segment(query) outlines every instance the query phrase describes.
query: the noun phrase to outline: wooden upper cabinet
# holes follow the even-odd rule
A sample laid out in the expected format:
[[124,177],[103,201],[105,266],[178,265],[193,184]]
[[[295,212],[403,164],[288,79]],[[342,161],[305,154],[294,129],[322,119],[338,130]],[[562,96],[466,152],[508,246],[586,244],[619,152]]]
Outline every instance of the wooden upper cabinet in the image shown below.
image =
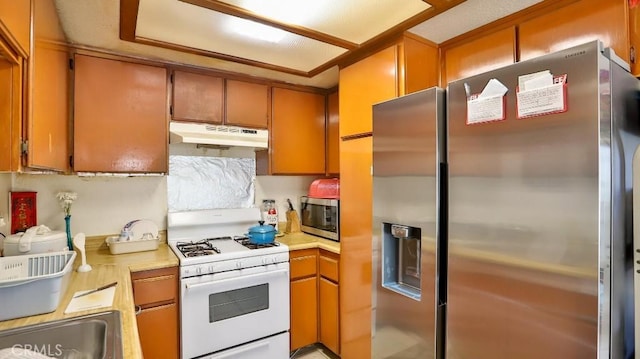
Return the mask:
[[67,47],[58,45],[37,44],[33,49],[31,60],[31,115],[28,124],[29,135],[28,140],[27,166],[33,168],[42,168],[61,171],[68,171],[69,165],[69,64],[70,57]]
[[442,72],[442,87],[446,87],[449,82],[468,77],[514,63],[516,60],[516,32],[515,27],[509,27],[460,44],[443,48],[444,64],[444,68]]
[[54,4],[49,0],[34,0],[32,4],[33,8],[33,26],[34,38],[31,48],[31,55],[29,59],[29,77],[27,101],[28,109],[26,121],[28,150],[26,157],[26,167],[62,171],[69,171],[69,97],[70,90],[69,77],[69,61],[70,57],[63,31]]
[[74,122],[74,171],[98,172],[163,173],[167,171],[168,134],[167,111],[167,73],[165,68],[81,55],[75,55]]
[[339,79],[340,92],[339,90],[340,115],[339,136],[341,137],[365,134],[372,131],[372,105],[384,101],[406,94],[438,85],[438,52],[437,45],[412,34],[405,34],[401,41],[360,61],[340,70]]
[[172,119],[180,121],[199,122],[214,124],[222,124],[223,120],[224,92],[223,78],[202,74],[179,71],[174,71],[173,76],[173,110]]
[[225,120],[226,124],[245,127],[260,128],[264,129],[268,128],[269,110],[270,97],[269,86],[262,84],[233,80],[226,80],[226,113]]
[[4,50],[6,45],[0,37],[0,172],[17,171],[20,166],[20,144],[22,125],[22,100],[21,96],[22,92],[22,60],[20,57],[16,58],[11,58]]
[[19,51],[22,56],[28,56],[30,53],[31,16],[31,1],[27,0],[0,0],[0,25],[5,31],[0,31],[8,38],[8,42],[13,46],[19,46]]
[[631,72],[635,77],[640,77],[640,3],[636,1],[634,5],[631,7],[631,0],[629,3],[629,41],[631,44],[630,49],[630,53],[633,54],[632,58],[630,59],[631,63]]
[[271,167],[272,174],[325,174],[325,96],[320,94],[299,91],[281,88],[273,88],[273,118],[271,126],[271,141],[270,145]]
[[339,101],[340,105],[339,112],[340,121],[339,126],[339,133],[340,137],[356,135],[372,131],[372,104],[399,96],[397,77],[398,71],[397,65],[398,51],[397,45],[393,45],[339,71]]
[[408,94],[432,87],[438,85],[438,49],[437,45],[410,33],[406,33],[402,42],[402,50],[400,53],[404,60],[404,94]]
[[631,62],[631,66],[632,72],[636,77],[640,77],[640,2],[636,1],[634,5],[631,5],[631,1],[629,1],[630,8],[629,9],[630,40],[630,50],[633,54],[633,58]]
[[607,1],[595,0],[582,0],[525,22],[519,25],[519,44],[521,61],[581,44],[593,40],[600,39],[606,47],[612,47],[618,56],[628,62],[630,54],[627,24],[626,0]]
[[339,164],[339,147],[340,143],[339,130],[339,96],[338,91],[330,93],[327,97],[327,147],[326,170],[327,174],[339,174],[340,169]]

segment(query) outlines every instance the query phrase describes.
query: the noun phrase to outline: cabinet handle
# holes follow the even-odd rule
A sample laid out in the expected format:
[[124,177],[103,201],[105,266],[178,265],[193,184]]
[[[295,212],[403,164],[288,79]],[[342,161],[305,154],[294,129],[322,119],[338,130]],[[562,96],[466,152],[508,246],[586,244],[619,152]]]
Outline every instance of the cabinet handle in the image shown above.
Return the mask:
[[135,314],[136,316],[140,314],[142,310],[142,307],[139,305],[135,305]]

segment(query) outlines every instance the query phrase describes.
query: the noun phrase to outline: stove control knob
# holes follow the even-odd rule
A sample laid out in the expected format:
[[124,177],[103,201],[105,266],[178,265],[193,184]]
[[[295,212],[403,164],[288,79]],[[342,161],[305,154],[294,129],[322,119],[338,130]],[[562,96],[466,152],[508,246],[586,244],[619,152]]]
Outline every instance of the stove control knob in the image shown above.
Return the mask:
[[236,261],[236,266],[238,269],[242,268],[242,262],[238,261],[237,263]]
[[273,257],[272,260],[273,263],[277,263],[277,257]]
[[214,273],[214,266],[212,265],[211,264],[208,268],[208,272],[210,273]]
[[197,267],[196,269],[196,273],[199,275],[202,274],[202,269],[201,267]]

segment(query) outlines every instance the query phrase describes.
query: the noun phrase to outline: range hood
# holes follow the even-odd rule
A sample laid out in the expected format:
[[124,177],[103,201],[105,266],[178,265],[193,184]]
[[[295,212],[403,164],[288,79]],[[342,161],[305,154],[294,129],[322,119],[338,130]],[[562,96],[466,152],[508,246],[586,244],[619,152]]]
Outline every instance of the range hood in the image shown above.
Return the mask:
[[170,143],[185,143],[211,145],[225,147],[241,147],[268,148],[268,130],[247,128],[231,126],[178,122],[172,121],[170,124]]

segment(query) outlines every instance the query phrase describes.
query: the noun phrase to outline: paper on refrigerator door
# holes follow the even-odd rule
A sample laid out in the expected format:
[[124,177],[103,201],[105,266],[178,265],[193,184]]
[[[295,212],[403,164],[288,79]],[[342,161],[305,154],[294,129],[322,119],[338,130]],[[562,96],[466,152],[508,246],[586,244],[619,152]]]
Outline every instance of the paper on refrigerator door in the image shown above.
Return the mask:
[[566,92],[566,75],[554,77],[550,71],[546,70],[535,73],[518,76],[518,88],[516,94],[517,116],[519,119],[567,111]]
[[506,86],[496,79],[490,79],[487,84],[479,95],[473,95],[468,97],[467,102],[467,124],[474,124],[493,121],[501,120],[505,119],[505,100],[504,96],[508,90]]

